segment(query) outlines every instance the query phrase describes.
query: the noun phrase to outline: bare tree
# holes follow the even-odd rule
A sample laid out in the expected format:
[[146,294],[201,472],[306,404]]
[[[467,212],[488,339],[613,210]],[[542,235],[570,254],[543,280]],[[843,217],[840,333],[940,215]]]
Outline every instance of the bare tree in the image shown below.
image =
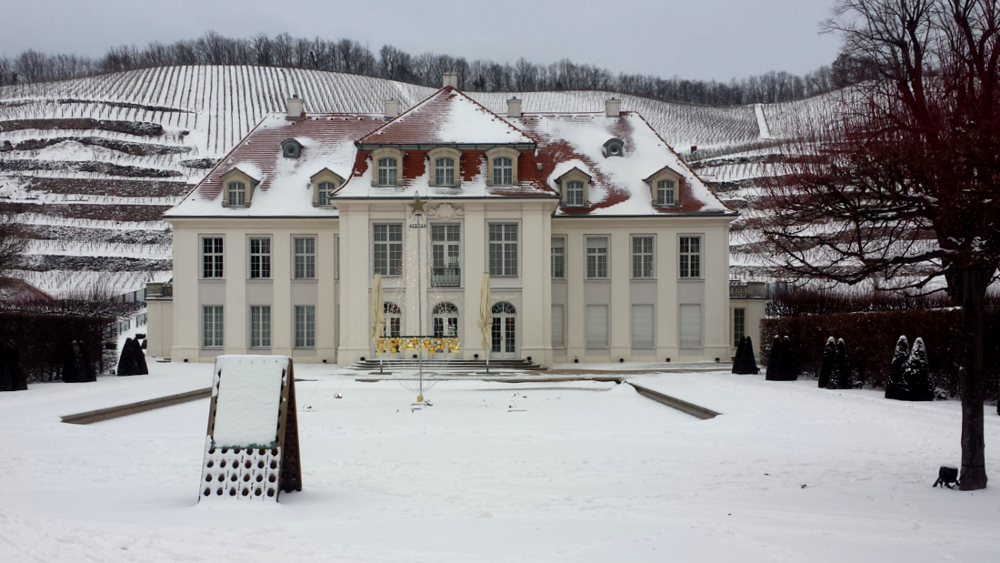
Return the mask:
[[0,289],[10,282],[10,273],[17,265],[27,245],[27,240],[24,233],[23,224],[14,214],[4,213],[0,215]]
[[962,405],[962,490],[984,489],[987,482],[984,452],[984,311],[987,288],[1000,268],[1000,46],[1000,0],[839,0],[829,27],[843,34],[847,56],[866,62],[878,77],[853,90],[834,120],[815,125],[802,142],[789,150],[789,157],[801,161],[793,167],[774,170],[765,202],[769,215],[756,223],[766,240],[765,248],[788,275],[852,284],[867,283],[894,290],[930,291],[942,280],[952,301],[962,306],[967,348],[960,374]]

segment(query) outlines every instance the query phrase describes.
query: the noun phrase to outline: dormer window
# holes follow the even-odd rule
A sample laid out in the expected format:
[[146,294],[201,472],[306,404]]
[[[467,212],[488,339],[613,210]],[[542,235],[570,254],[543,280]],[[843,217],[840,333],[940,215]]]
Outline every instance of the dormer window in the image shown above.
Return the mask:
[[666,179],[657,181],[656,188],[656,206],[671,206],[675,205],[676,195],[676,184],[674,180]]
[[340,176],[327,168],[313,175],[310,179],[313,189],[313,205],[317,207],[330,207],[334,205],[333,200],[333,194],[344,183],[344,179]]
[[320,207],[332,205],[331,200],[333,193],[337,186],[332,182],[320,182],[317,186],[317,202]]
[[244,207],[246,204],[246,183],[238,181],[234,181],[227,184],[228,198],[228,206],[233,207]]
[[520,153],[515,149],[508,147],[496,147],[486,152],[488,168],[487,175],[487,184],[490,186],[515,186],[518,182],[518,170],[517,163]]
[[680,195],[679,190],[682,180],[682,176],[672,169],[668,167],[664,167],[649,177],[644,180],[651,189],[652,203],[655,207],[676,207],[680,205]]
[[298,159],[301,154],[302,145],[294,138],[288,138],[281,142],[282,156],[286,158]]
[[386,157],[378,160],[378,164],[377,171],[378,177],[377,181],[379,186],[395,186],[397,182],[398,168],[398,162],[396,158]]
[[493,184],[497,186],[508,186],[513,184],[513,170],[512,159],[505,157],[499,157],[494,159],[493,160]]
[[624,156],[624,141],[617,138],[612,138],[604,143],[604,155],[607,157]]
[[372,159],[375,169],[373,174],[372,183],[372,187],[397,187],[402,185],[402,171],[401,167],[403,160],[403,152],[394,148],[380,148],[372,151]]
[[430,162],[430,186],[451,187],[458,186],[459,170],[458,166],[461,158],[461,152],[456,149],[448,147],[438,147],[428,152],[428,158]]
[[588,205],[588,195],[591,178],[589,175],[578,168],[574,168],[557,178],[556,183],[560,185],[562,189],[562,205],[569,207],[580,207]]
[[220,181],[224,190],[222,203],[224,207],[246,207],[250,205],[256,185],[259,182],[238,168],[233,169],[221,176]]
[[571,181],[567,183],[566,192],[566,205],[571,206],[582,206],[584,203],[584,183],[580,181]]

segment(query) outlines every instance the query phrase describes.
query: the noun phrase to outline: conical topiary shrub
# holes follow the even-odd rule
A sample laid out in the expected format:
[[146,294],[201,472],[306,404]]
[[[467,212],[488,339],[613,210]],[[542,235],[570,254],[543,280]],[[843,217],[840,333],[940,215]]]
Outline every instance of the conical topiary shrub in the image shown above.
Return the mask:
[[92,382],[96,381],[96,373],[92,368],[88,355],[85,350],[82,349],[77,341],[73,341],[66,353],[63,364],[62,376],[62,380],[67,383],[88,382]]
[[0,369],[4,374],[1,378],[8,382],[6,387],[0,383],[0,391],[12,391],[27,390],[27,374],[20,364],[18,351],[13,345],[9,344],[0,344],[0,348],[3,348],[2,359],[3,364]]
[[778,379],[782,381],[793,381],[797,379],[797,375],[794,364],[794,356],[791,347],[791,341],[787,335],[782,338],[782,346],[781,355],[779,359],[779,375]]
[[756,359],[754,351],[751,336],[745,337],[745,342],[741,367],[743,374],[759,374],[760,370],[756,363]]
[[905,378],[904,372],[910,355],[910,349],[906,335],[901,335],[897,341],[891,363],[889,375],[885,391],[885,398],[890,399],[901,399],[904,394]]
[[931,379],[926,350],[923,340],[918,337],[915,341],[909,357],[906,363],[903,375],[903,382],[898,399],[910,401],[930,401],[934,399],[934,387]]
[[746,337],[742,337],[738,344],[736,354],[733,362],[732,371],[733,374],[743,374],[742,367],[743,359]]
[[844,340],[842,338],[837,340],[836,349],[836,354],[830,380],[827,388],[832,389],[849,389],[854,387],[854,380],[851,371]]
[[824,349],[820,371],[818,386],[821,388],[827,388],[831,377],[836,355],[836,342],[833,336],[829,336],[826,342]]
[[783,348],[781,338],[776,336],[770,350],[766,370],[765,379],[773,381],[778,379],[780,355]]
[[122,376],[144,375],[148,373],[148,368],[146,364],[144,354],[136,339],[127,338],[122,350],[117,369],[117,375]]

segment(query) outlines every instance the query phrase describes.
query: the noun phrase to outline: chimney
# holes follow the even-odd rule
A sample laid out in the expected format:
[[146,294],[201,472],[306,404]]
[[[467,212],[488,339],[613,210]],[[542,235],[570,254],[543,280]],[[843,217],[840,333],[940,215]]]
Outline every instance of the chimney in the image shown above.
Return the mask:
[[400,112],[400,103],[398,100],[390,99],[385,101],[385,119],[392,119],[398,116]]
[[621,113],[621,102],[613,97],[606,101],[606,117],[620,117]]
[[509,118],[520,118],[522,114],[521,111],[521,105],[522,101],[515,97],[513,97],[507,100],[507,109],[508,107],[507,116]]
[[287,120],[296,120],[304,118],[304,101],[297,96],[297,94],[293,94],[292,97],[286,100],[286,106],[287,110],[286,117]]
[[454,72],[445,72],[442,76],[442,87],[449,87],[458,88],[458,74]]

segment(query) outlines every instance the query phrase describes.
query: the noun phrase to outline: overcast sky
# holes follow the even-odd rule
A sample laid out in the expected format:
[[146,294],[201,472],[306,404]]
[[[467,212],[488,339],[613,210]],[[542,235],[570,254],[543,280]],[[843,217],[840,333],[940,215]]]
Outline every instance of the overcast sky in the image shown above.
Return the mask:
[[482,2],[474,0],[369,1],[259,0],[223,1],[193,0],[6,0],[0,12],[0,55],[15,56],[28,48],[48,53],[73,53],[97,58],[112,46],[193,39],[212,29],[226,36],[247,38],[262,31],[272,36],[286,31],[294,37],[351,38],[367,44],[373,52],[387,42],[414,54],[426,52],[513,62],[522,56],[533,62],[547,64],[565,58],[623,72],[708,80],[728,80],[775,70],[803,74],[833,61],[840,45],[837,36],[819,34],[819,23],[828,17],[833,0],[497,0]]

